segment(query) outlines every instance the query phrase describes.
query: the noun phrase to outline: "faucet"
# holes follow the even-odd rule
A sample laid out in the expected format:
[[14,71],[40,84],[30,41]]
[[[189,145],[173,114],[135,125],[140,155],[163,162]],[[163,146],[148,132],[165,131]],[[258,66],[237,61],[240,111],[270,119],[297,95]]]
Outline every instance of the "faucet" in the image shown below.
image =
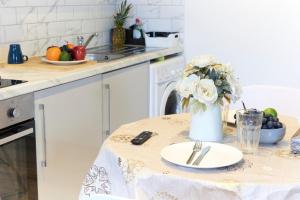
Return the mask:
[[89,36],[87,40],[83,46],[86,47],[87,47],[93,38],[98,36],[98,33],[97,32]]

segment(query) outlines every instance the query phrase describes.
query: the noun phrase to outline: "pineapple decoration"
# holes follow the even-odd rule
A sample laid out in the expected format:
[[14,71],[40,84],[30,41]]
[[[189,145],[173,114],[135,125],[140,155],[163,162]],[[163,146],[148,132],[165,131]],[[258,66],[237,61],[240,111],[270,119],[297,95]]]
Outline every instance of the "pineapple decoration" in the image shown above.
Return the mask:
[[129,17],[129,13],[132,7],[132,4],[128,4],[127,6],[127,0],[126,0],[122,2],[118,11],[114,16],[114,20],[115,28],[113,29],[112,38],[112,43],[114,48],[120,48],[124,45],[125,41],[125,36],[126,32],[123,26],[126,22],[127,18]]

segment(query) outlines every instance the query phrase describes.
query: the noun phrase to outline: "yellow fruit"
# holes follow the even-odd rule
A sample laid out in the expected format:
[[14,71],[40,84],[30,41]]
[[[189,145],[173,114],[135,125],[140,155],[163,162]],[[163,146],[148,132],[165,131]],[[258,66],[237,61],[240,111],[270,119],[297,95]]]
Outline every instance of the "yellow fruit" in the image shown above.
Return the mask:
[[53,46],[54,47],[50,47],[47,49],[46,56],[47,59],[53,61],[59,61],[60,59],[61,51],[59,47]]
[[72,43],[67,43],[67,48],[71,50],[75,47]]

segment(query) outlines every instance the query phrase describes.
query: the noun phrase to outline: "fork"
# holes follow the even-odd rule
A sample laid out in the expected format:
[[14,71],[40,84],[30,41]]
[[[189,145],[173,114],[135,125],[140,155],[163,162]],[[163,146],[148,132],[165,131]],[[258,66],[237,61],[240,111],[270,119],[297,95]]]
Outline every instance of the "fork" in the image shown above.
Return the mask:
[[199,165],[200,163],[208,152],[210,151],[211,147],[212,146],[207,146],[205,147],[204,147],[197,159],[193,162],[193,165]]
[[202,142],[200,141],[196,141],[193,148],[193,151],[190,156],[186,162],[186,164],[190,164],[193,160],[196,154],[196,153],[200,151],[202,147]]

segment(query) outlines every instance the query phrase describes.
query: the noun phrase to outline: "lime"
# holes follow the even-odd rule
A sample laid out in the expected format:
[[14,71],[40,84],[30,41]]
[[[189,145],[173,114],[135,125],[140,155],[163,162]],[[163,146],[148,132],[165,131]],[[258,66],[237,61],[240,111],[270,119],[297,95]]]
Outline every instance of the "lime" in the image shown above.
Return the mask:
[[60,55],[60,61],[71,61],[72,59],[71,54],[66,51],[63,51]]
[[274,117],[275,119],[277,116],[277,111],[273,108],[267,108],[263,111],[265,115]]

